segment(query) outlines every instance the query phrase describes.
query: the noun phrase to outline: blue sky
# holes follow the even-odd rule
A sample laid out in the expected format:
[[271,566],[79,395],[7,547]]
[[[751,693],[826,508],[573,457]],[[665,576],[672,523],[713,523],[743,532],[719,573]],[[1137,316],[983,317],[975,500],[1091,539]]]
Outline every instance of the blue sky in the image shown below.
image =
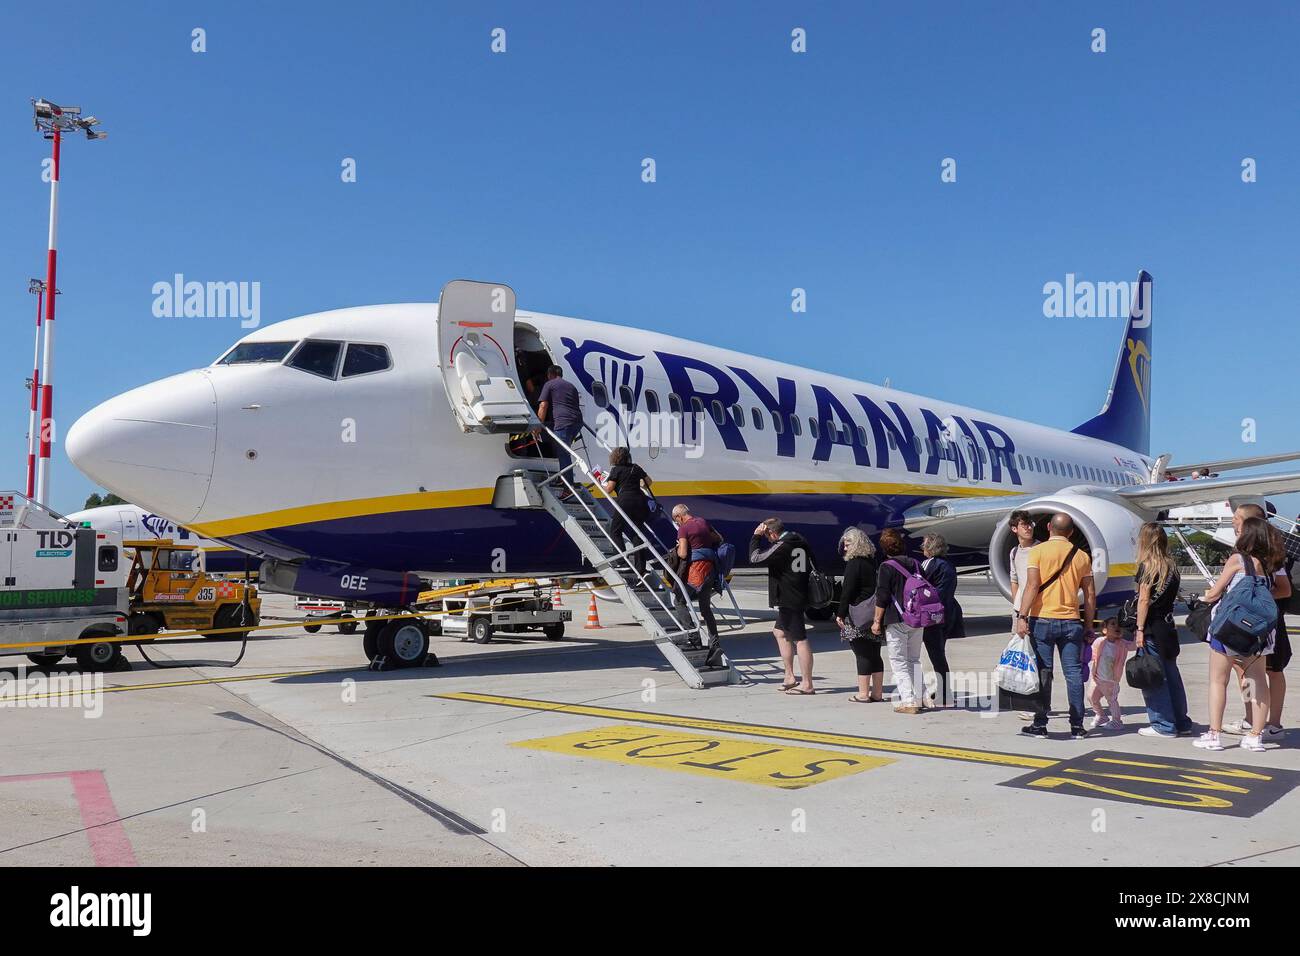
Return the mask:
[[[523,307],[659,330],[1069,428],[1097,412],[1118,350],[1119,319],[1045,319],[1042,286],[1071,272],[1089,281],[1131,281],[1141,267],[1155,275],[1154,449],[1185,461],[1296,448],[1297,266],[1300,7],[1262,2],[1242,11],[1214,3],[782,4],[376,3],[60,3],[56,43],[41,39],[32,9],[9,4],[0,15],[0,315],[7,345],[0,355],[0,487],[22,487],[33,310],[26,279],[43,275],[48,189],[39,176],[48,147],[30,127],[29,96],[79,104],[102,119],[110,139],[64,146],[55,414],[62,432],[87,408],[129,387],[208,362],[244,333],[236,319],[154,318],[151,287],[180,271],[189,279],[261,282],[263,323],[318,310],[389,301],[433,301],[448,278],[472,277],[511,282]],[[56,451],[52,504],[75,510],[93,486]],[[790,312],[792,288],[807,289],[807,314]],[[792,28],[806,28],[808,53],[790,52]],[[490,30],[506,29],[507,53],[490,53]],[[1243,445],[1241,420],[1256,419],[1258,443]],[[1242,158],[1257,160],[1258,182],[1241,182]],[[357,183],[340,181],[343,158],[357,159]],[[657,183],[641,182],[642,158],[656,159]],[[940,162],[957,160],[957,182],[940,182]],[[191,52],[193,28],[207,30],[207,53]],[[1093,28],[1106,29],[1106,53],[1090,52]]]

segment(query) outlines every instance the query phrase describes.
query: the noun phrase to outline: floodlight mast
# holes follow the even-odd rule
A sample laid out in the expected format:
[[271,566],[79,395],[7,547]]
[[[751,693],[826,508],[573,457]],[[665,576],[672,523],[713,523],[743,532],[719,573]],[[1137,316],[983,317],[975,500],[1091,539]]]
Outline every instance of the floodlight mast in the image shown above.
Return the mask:
[[48,506],[49,486],[51,474],[51,448],[53,441],[53,385],[52,366],[56,291],[58,190],[60,179],[60,152],[63,131],[81,131],[91,140],[103,138],[106,134],[93,128],[100,123],[96,117],[81,118],[81,107],[60,107],[44,99],[32,99],[35,128],[52,141],[51,187],[47,261],[46,294],[44,298],[43,347],[39,369],[40,411],[38,452],[34,498],[38,503]]
[[33,369],[33,374],[29,384],[30,393],[26,482],[26,496],[30,499],[34,499],[36,478],[37,418],[40,377],[40,367],[43,299],[46,287],[42,280],[35,278],[29,280],[28,292],[37,296]]

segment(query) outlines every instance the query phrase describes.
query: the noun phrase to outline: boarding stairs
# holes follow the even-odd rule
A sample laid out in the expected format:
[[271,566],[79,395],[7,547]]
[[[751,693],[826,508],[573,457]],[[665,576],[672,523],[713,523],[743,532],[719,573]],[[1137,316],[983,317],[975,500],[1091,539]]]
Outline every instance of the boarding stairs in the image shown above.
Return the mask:
[[[543,508],[550,514],[578,548],[583,557],[650,636],[667,661],[688,686],[698,689],[713,685],[739,682],[740,676],[714,638],[710,638],[692,599],[686,598],[683,583],[661,558],[663,547],[628,522],[634,542],[630,548],[610,535],[610,526],[616,514],[628,519],[614,498],[604,489],[600,474],[589,465],[585,456],[549,429],[543,429],[552,444],[569,452],[573,462],[565,469],[546,468],[540,461],[499,478],[494,502],[497,506]],[[638,572],[631,558],[643,553],[645,573]]]
[[[493,507],[545,509],[577,546],[585,560],[633,615],[683,680],[694,688],[740,680],[718,643],[707,635],[695,605],[677,575],[664,563],[662,544],[628,523],[633,545],[626,549],[608,533],[614,516],[626,517],[586,458],[539,423],[520,383],[515,361],[515,295],[507,284],[454,280],[445,285],[439,299],[438,325],[439,363],[450,410],[462,431],[485,434],[545,433],[556,450],[567,450],[573,462],[563,469],[543,456],[540,442],[535,445],[538,457],[497,478]],[[638,572],[630,559],[644,555],[645,572]],[[593,429],[584,428],[602,446]],[[577,441],[586,449],[585,435]]]

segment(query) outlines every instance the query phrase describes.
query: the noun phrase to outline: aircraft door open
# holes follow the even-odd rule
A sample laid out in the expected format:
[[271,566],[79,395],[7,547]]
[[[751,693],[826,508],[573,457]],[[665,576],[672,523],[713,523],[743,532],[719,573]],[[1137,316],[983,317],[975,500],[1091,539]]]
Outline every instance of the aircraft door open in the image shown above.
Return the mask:
[[514,356],[515,293],[505,284],[454,279],[441,290],[438,324],[439,363],[449,405],[462,430],[486,433],[524,431],[538,422],[520,384]]

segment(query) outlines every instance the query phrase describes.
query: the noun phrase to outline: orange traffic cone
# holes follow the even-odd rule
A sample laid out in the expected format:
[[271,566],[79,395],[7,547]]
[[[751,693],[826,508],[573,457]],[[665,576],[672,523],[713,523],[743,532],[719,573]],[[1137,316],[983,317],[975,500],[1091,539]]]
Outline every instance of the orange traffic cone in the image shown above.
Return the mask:
[[551,597],[552,607],[561,607],[563,606],[561,590],[557,584],[553,588],[553,592]]
[[603,629],[598,616],[596,597],[593,591],[591,594],[587,622],[584,629]]

